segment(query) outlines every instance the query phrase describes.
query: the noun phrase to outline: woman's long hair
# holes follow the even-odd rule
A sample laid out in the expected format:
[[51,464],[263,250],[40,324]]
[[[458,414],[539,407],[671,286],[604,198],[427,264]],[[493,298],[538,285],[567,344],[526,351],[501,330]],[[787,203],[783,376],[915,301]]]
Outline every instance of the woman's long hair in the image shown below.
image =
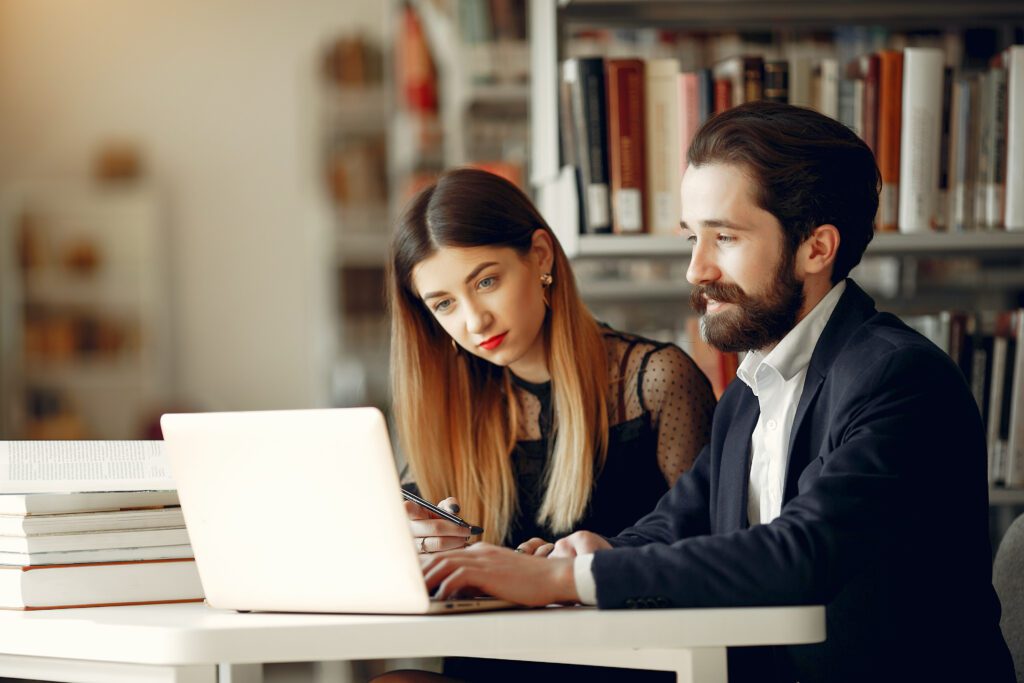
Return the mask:
[[606,351],[600,328],[579,297],[569,262],[550,228],[525,194],[507,180],[481,170],[458,169],[447,172],[413,199],[398,222],[391,246],[388,281],[391,316],[391,370],[392,394],[400,443],[422,495],[435,502],[451,495],[460,500],[462,516],[485,527],[484,541],[504,543],[517,507],[516,483],[511,460],[522,410],[513,392],[509,370],[452,347],[451,339],[416,293],[411,279],[414,267],[443,247],[510,247],[526,258],[536,229],[547,231],[554,247],[553,282],[548,289],[549,311],[543,327],[552,386],[554,443],[545,476],[546,488],[537,521],[557,533],[569,532],[587,510],[596,473],[603,465],[607,450],[609,381]]

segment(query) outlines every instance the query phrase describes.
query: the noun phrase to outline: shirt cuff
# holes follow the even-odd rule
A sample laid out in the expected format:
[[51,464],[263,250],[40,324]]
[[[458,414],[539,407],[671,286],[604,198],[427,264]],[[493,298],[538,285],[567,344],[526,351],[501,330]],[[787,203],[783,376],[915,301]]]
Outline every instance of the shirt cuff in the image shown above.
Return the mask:
[[595,554],[587,554],[575,556],[573,567],[575,586],[580,602],[585,605],[597,605],[596,584],[590,568]]

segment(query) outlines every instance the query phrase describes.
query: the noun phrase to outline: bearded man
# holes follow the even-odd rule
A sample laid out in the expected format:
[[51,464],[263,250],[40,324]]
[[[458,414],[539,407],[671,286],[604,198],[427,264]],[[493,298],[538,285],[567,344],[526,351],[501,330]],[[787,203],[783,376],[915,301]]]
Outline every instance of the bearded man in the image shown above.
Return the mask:
[[946,354],[892,315],[878,312],[869,296],[848,277],[872,238],[880,178],[872,152],[852,131],[820,113],[783,104],[759,102],[737,107],[710,119],[694,137],[681,187],[682,229],[693,246],[688,276],[706,340],[721,349],[747,352],[737,374],[716,408],[710,444],[650,514],[612,539],[581,531],[558,541],[547,558],[482,544],[432,559],[425,569],[427,584],[443,597],[473,589],[530,605],[577,601],[607,609],[631,607],[710,607],[826,604],[827,640],[818,645],[730,650],[729,673],[731,681],[1014,681],[1013,665],[999,629],[1000,607],[991,583],[985,436],[978,408],[961,373]]

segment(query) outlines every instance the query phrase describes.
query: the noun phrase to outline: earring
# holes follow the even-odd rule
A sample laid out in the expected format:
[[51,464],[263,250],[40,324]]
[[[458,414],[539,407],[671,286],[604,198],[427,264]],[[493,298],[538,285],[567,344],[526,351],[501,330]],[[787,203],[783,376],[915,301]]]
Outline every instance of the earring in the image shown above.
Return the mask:
[[553,281],[553,276],[549,273],[545,273],[540,276],[540,280],[542,287],[546,288],[552,285]]

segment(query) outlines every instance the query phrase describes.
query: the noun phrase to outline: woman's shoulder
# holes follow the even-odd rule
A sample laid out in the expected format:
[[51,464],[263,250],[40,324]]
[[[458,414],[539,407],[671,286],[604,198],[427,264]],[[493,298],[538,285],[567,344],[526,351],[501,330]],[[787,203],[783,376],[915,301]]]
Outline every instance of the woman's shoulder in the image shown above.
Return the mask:
[[633,369],[633,373],[641,372],[652,362],[657,365],[679,365],[686,369],[696,367],[689,355],[674,342],[655,340],[641,335],[620,331],[603,324],[601,328],[608,353],[609,365],[613,375],[621,376],[620,369],[627,365]]

